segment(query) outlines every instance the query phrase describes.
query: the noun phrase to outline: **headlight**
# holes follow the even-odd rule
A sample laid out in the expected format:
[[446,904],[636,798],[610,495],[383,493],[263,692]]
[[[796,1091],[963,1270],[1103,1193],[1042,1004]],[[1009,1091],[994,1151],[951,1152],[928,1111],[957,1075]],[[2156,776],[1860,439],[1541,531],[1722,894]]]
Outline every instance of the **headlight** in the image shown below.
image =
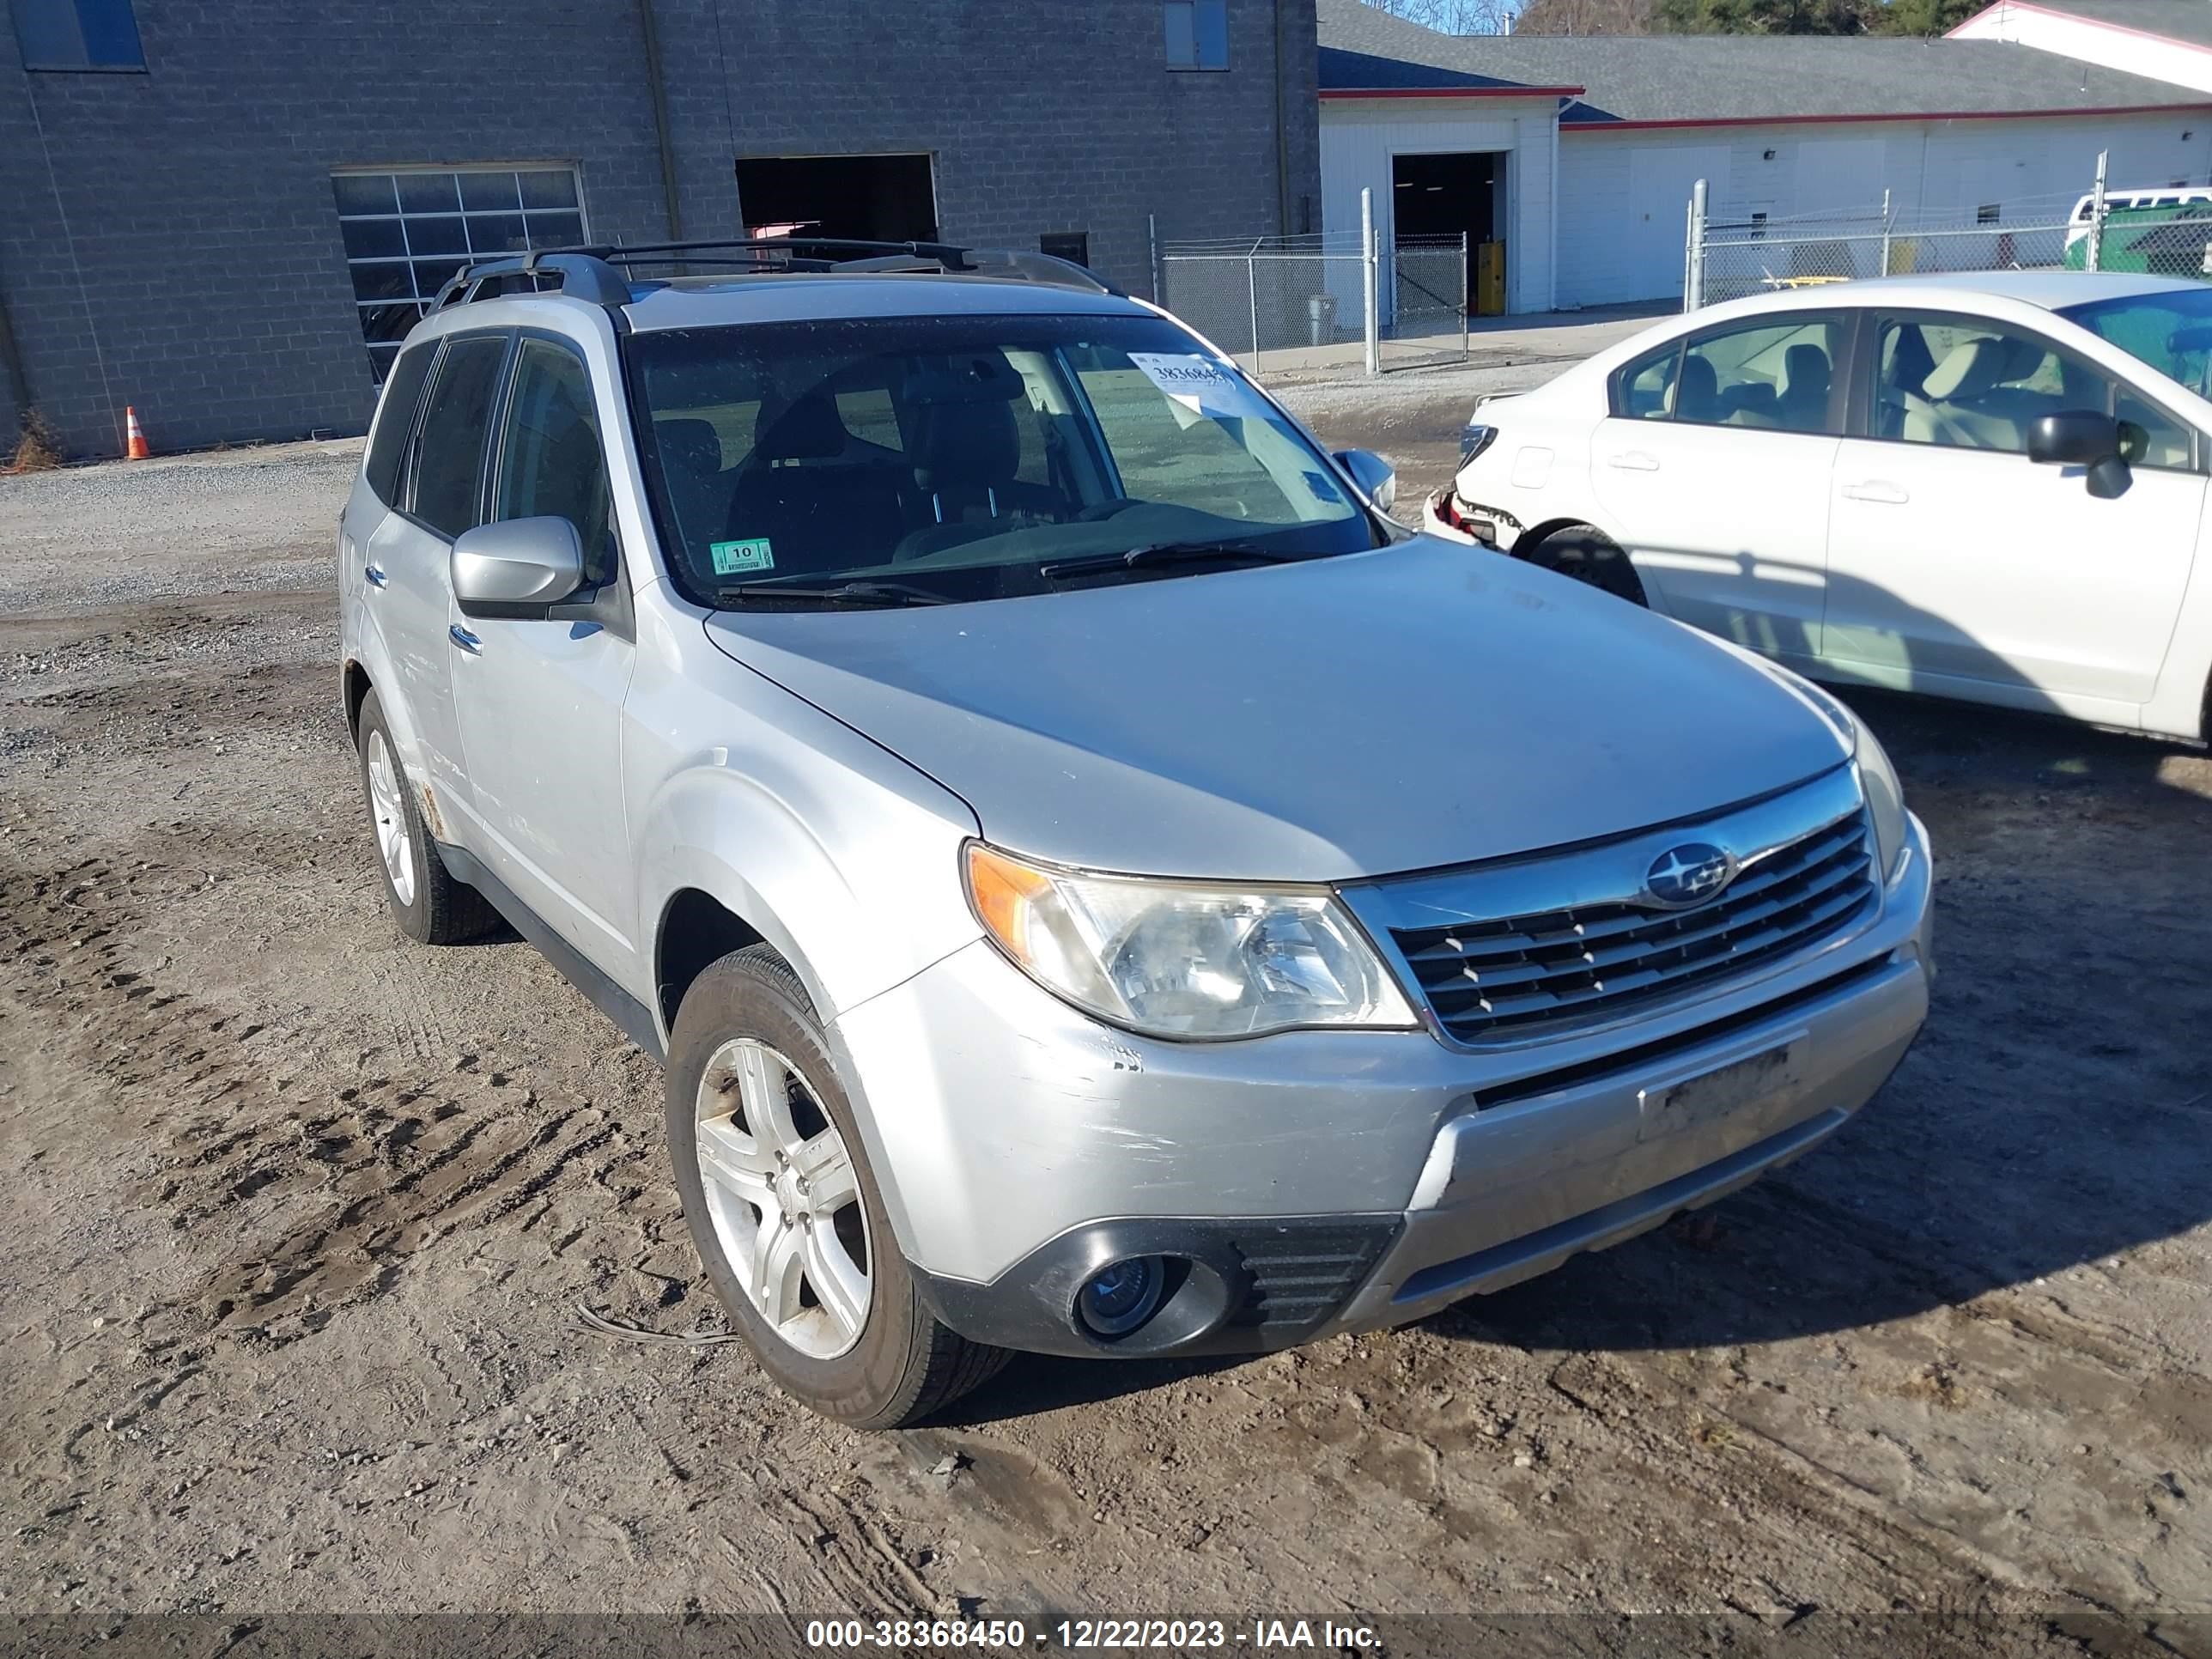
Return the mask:
[[1856,722],[1856,763],[1872,823],[1876,851],[1886,884],[1895,880],[1901,871],[1908,838],[1906,815],[1899,780],[1886,751],[1863,722]]
[[1461,465],[1464,466],[1489,447],[1498,436],[1498,428],[1489,425],[1471,421],[1462,428],[1460,447]]
[[1413,1029],[1419,1024],[1388,970],[1349,915],[1327,890],[1247,884],[1183,884],[1069,871],[1024,860],[978,842],[966,848],[966,886],[976,916],[1007,957],[1046,988],[1103,1020],[1147,1034],[1187,1039],[1241,1037],[1297,1027],[1327,1026]]

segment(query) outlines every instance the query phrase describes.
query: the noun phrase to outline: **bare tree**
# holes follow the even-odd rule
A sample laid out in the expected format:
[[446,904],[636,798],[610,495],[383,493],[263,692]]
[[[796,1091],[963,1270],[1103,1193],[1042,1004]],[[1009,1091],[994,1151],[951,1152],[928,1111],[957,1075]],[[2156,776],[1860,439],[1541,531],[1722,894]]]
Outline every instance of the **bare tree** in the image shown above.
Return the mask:
[[1512,25],[1514,33],[1528,34],[1587,35],[1595,34],[1644,34],[1650,32],[1650,0],[1531,0]]
[[1368,3],[1389,14],[1447,34],[1495,34],[1508,32],[1515,9],[1510,0],[1366,0]]

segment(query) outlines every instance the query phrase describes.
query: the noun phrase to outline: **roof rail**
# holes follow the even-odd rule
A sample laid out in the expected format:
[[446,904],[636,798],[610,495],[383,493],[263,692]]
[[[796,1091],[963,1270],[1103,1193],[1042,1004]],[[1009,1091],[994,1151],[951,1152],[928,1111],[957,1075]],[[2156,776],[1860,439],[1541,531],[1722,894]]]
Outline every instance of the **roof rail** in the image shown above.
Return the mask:
[[560,291],[611,309],[626,307],[635,298],[623,267],[642,264],[711,264],[763,274],[804,273],[833,275],[910,272],[975,275],[1017,279],[1118,295],[1124,291],[1072,261],[1038,252],[918,241],[894,242],[812,237],[781,237],[637,245],[595,245],[536,251],[469,264],[442,285],[431,310],[518,292]]

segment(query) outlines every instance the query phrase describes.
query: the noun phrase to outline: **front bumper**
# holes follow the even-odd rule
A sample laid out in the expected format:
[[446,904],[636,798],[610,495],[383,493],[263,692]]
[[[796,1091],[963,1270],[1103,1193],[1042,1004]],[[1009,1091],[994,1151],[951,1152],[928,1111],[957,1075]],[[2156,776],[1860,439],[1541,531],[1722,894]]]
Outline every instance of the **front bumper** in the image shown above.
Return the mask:
[[[1723,1195],[1826,1139],[1874,1095],[1911,1045],[1928,1006],[1929,867],[1924,834],[1915,822],[1911,858],[1869,923],[1801,958],[1623,1027],[1475,1054],[1448,1047],[1426,1033],[1300,1032],[1218,1045],[1162,1042],[1103,1028],[1048,996],[981,941],[837,1019],[831,1032],[900,1244],[939,1317],[973,1339],[1037,1352],[1128,1354],[1263,1350],[1419,1318],[1463,1297],[1516,1282]],[[1176,1287],[1152,1322],[1111,1344],[1091,1336],[1073,1315],[1077,1288],[1098,1267],[1137,1254],[1179,1258]]]

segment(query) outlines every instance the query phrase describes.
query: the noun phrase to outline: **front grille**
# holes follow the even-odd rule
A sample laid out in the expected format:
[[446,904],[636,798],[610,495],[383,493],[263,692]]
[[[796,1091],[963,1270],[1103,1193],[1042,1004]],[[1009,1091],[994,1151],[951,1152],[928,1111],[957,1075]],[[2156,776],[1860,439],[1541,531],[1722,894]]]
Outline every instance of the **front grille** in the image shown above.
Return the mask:
[[1691,909],[1661,913],[1626,902],[1606,902],[1423,928],[1393,929],[1393,935],[1441,1024],[1455,1038],[1470,1042],[1531,1036],[1546,1028],[1602,1018],[1799,951],[1851,925],[1875,902],[1868,826],[1863,810],[1783,846],[1753,862],[1720,895]]

